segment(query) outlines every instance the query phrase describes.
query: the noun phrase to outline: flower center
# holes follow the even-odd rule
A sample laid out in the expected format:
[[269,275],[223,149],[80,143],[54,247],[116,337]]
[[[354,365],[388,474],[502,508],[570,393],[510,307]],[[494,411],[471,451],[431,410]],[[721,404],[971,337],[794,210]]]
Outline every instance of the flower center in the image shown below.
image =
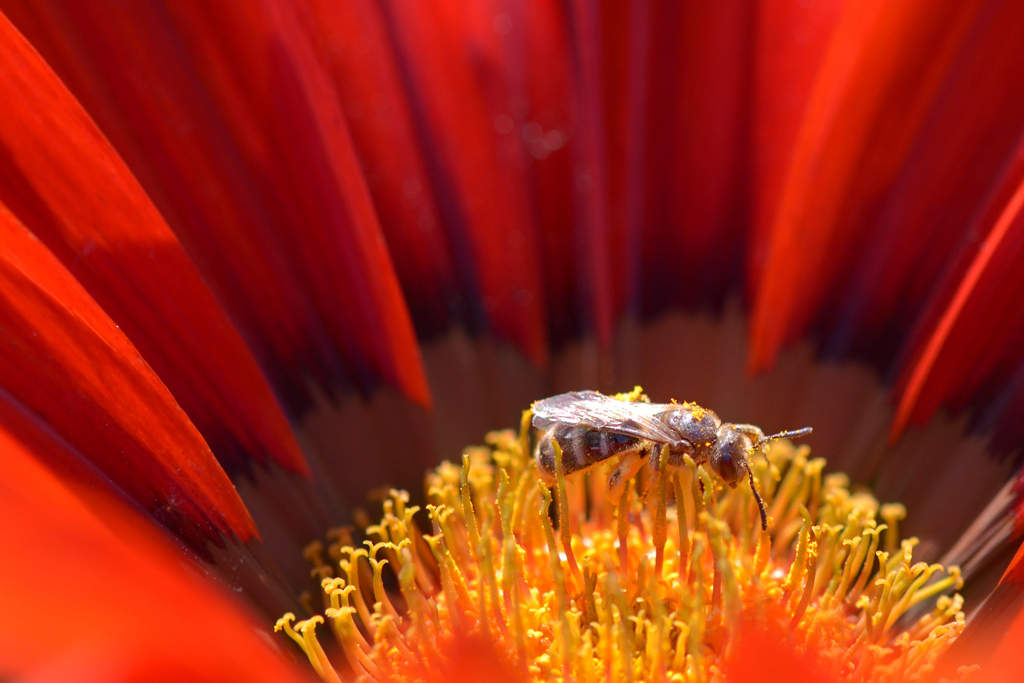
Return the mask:
[[[770,532],[762,533],[758,505],[745,481],[730,489],[690,461],[677,471],[656,476],[645,470],[617,501],[609,500],[607,480],[615,461],[558,480],[552,491],[540,481],[528,444],[527,415],[520,436],[508,430],[486,435],[487,446],[467,449],[461,467],[445,462],[427,477],[430,535],[421,532],[407,492],[391,490],[379,524],[364,525],[362,547],[355,545],[353,528],[334,530],[329,547],[314,542],[306,552],[322,582],[324,614],[292,625],[295,617],[288,613],[276,624],[301,646],[324,681],[340,680],[334,666],[345,667],[355,676],[417,680],[450,666],[453,645],[471,638],[486,644],[503,665],[533,680],[714,680],[745,655],[744,634],[768,634],[810,671],[863,680],[912,679],[927,672],[964,627],[961,596],[944,594],[963,585],[958,568],[912,561],[916,538],[899,541],[898,522],[906,515],[902,504],[881,505],[869,493],[851,491],[845,474],[823,474],[824,459],[809,459],[809,448],[781,441],[772,444],[766,458],[752,457],[753,474],[768,510]],[[342,654],[329,656],[316,639],[315,628],[327,618]]]

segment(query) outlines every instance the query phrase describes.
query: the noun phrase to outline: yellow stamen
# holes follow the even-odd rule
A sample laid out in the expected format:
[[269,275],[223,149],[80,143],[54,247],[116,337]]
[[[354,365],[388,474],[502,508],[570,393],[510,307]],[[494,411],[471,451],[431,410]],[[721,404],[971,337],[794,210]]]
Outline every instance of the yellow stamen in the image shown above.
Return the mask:
[[881,506],[880,514],[888,526],[888,531],[886,535],[886,551],[891,554],[895,553],[898,540],[898,522],[905,519],[907,513],[906,508],[902,504],[894,503]]
[[563,675],[567,681],[571,676],[571,670],[573,647],[568,617],[568,597],[566,593],[565,576],[561,563],[558,549],[548,513],[552,501],[548,488],[538,481],[538,486],[542,495],[542,504],[539,511],[547,540],[549,561],[555,584],[555,596],[557,600],[559,621],[558,626],[560,645],[560,658]]
[[577,584],[582,585],[582,577],[572,549],[571,540],[571,525],[565,478],[562,464],[563,454],[562,449],[557,440],[552,440],[555,460],[558,517],[560,538],[562,542],[562,551],[565,555],[573,576],[577,579]]
[[[419,680],[447,659],[447,643],[460,636],[490,639],[501,657],[534,680],[722,681],[732,656],[741,656],[737,639],[747,624],[792,634],[787,642],[825,674],[852,680],[898,681],[925,676],[963,628],[962,597],[946,594],[963,586],[959,569],[913,561],[917,539],[899,539],[897,525],[907,514],[899,504],[881,505],[867,493],[851,493],[845,475],[823,473],[824,461],[785,441],[776,441],[751,466],[769,513],[769,532],[763,532],[750,487],[727,488],[704,466],[686,456],[679,471],[670,470],[667,449],[662,449],[657,468],[643,474],[651,495],[642,502],[631,479],[618,496],[608,495],[604,484],[617,461],[602,462],[583,474],[565,475],[557,446],[555,490],[542,484],[529,450],[529,414],[519,431],[487,434],[487,446],[467,449],[460,466],[444,463],[428,476],[426,509],[410,505],[408,493],[392,490],[382,502],[383,514],[376,524],[361,516],[366,548],[353,548],[353,530],[332,530],[330,547],[312,543],[305,553],[321,582],[325,612],[352,674],[365,679]],[[301,648],[324,681],[338,678],[314,635],[319,616],[293,626],[288,614],[278,624]],[[903,630],[907,615],[929,603],[933,608]],[[420,533],[416,514],[430,520],[431,534]],[[644,457],[632,453],[626,468],[647,464]],[[628,400],[645,400],[638,387]]]
[[318,623],[323,623],[323,617],[317,616],[296,623],[294,628],[291,623],[295,618],[294,614],[288,612],[275,624],[275,631],[283,630],[303,649],[312,665],[321,679],[330,683],[341,683],[341,681],[316,638],[315,627]]
[[666,521],[668,488],[668,482],[669,476],[667,472],[669,452],[669,448],[661,448],[659,460],[659,470],[657,474],[656,510],[652,534],[656,555],[655,575],[661,578],[664,559],[664,551],[667,534],[667,525]]
[[629,516],[631,488],[627,487],[621,496],[618,503],[616,519],[617,519],[617,525],[619,560],[619,568],[620,576],[625,580],[630,571],[628,546],[629,526]]

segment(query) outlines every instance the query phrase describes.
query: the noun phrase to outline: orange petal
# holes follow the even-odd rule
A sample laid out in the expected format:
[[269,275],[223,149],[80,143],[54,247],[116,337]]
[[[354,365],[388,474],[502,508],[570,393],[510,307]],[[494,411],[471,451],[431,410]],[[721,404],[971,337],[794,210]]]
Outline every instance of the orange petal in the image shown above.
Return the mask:
[[814,653],[800,653],[787,639],[787,634],[768,630],[747,624],[742,629],[738,644],[725,669],[725,680],[729,683],[825,683],[831,679],[815,668],[813,659]]
[[1015,617],[1006,630],[992,634],[997,638],[998,645],[989,660],[966,658],[965,665],[978,664],[982,667],[976,676],[979,683],[1000,683],[1019,680],[1024,669],[1024,654],[1020,645],[1024,640],[1024,610],[1019,609],[1020,603]]
[[256,535],[254,525],[231,483],[198,432],[129,340],[54,256],[0,204],[0,326],[3,330],[3,351],[0,355],[0,384],[13,399],[36,414],[141,507],[185,538],[198,550],[210,543],[223,544],[222,536],[233,535],[244,541]]
[[262,461],[269,457],[295,472],[309,473],[285,418],[251,354],[175,238],[121,159],[61,82],[7,20],[0,15],[0,110],[5,124],[0,128],[0,200],[52,251],[123,330],[159,375],[225,465],[239,469],[250,458]]
[[0,621],[0,669],[8,675],[43,680],[166,681],[298,681],[307,679],[293,670],[266,638],[253,616],[206,578],[139,515],[97,489],[57,477],[39,462],[63,447],[50,437],[37,434],[30,446],[14,435],[5,424],[0,424],[0,520],[0,601],[3,617]]
[[526,677],[512,667],[498,650],[490,641],[477,637],[462,636],[446,646],[445,656],[448,663],[436,670],[424,671],[424,678],[431,683],[446,683],[454,681],[487,681],[491,683],[516,683],[526,681]]
[[858,253],[865,212],[883,197],[903,163],[917,132],[979,10],[979,2],[921,0],[899,3],[874,1],[847,3],[819,70],[789,162],[771,229],[762,243],[753,245],[753,253],[766,258],[760,280],[752,285],[757,293],[752,314],[749,364],[754,371],[772,363],[782,345],[801,335],[837,281],[843,276]]
[[[429,398],[414,332],[329,72],[318,56],[293,2],[222,4],[30,4],[16,18],[99,122],[192,253],[275,383],[297,410],[311,399],[306,381],[311,375],[326,392],[336,384],[354,382],[367,389],[383,379],[424,405]],[[21,7],[12,1],[5,12]]]

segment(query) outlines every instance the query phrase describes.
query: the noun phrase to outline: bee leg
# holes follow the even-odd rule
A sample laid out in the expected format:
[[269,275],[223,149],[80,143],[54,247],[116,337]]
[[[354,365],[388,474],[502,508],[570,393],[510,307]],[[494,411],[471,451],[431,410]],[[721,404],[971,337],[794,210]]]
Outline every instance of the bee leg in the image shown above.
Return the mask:
[[613,505],[618,503],[625,488],[626,483],[633,478],[644,464],[644,458],[640,451],[634,450],[622,455],[618,464],[609,477],[608,482],[608,492],[609,498]]
[[656,488],[661,474],[660,472],[654,471],[650,477],[644,482],[642,491],[640,495],[640,500],[644,502],[651,490]]
[[661,462],[662,444],[655,443],[650,447],[649,463],[652,474],[645,483],[640,498],[643,502],[651,490],[656,489],[657,485],[662,474]]
[[557,479],[557,475],[555,467],[554,443],[554,429],[550,429],[543,434],[537,444],[534,457],[537,467],[538,474],[541,479],[546,485],[551,486],[555,484]]

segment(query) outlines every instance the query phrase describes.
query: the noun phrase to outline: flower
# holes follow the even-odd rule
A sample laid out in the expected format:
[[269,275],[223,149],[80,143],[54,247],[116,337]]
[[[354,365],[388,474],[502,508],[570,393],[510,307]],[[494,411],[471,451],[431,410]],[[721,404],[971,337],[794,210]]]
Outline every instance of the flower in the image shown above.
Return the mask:
[[[301,646],[323,680],[338,680],[337,672],[319,643],[315,626],[329,620],[354,674],[375,679],[425,680],[430,670],[444,665],[446,645],[470,634],[493,645],[495,663],[530,680],[694,680],[733,677],[750,641],[767,635],[792,658],[786,674],[798,680],[862,678],[875,681],[918,679],[927,674],[965,627],[961,595],[934,597],[963,585],[958,568],[912,561],[917,538],[899,541],[898,524],[907,512],[901,505],[883,505],[866,493],[851,494],[845,474],[822,476],[825,461],[783,442],[748,468],[750,488],[717,493],[714,458],[671,463],[671,448],[663,448],[645,483],[646,496],[635,497],[631,486],[611,486],[622,466],[605,460],[585,475],[570,471],[581,451],[571,432],[552,439],[554,493],[533,465],[529,445],[530,410],[525,414],[519,436],[510,430],[488,434],[489,446],[464,453],[461,469],[445,461],[427,480],[432,535],[418,531],[408,493],[391,490],[381,522],[361,529],[366,549],[358,547],[350,528],[339,529],[326,557],[322,543],[312,544],[308,555],[321,582],[325,613],[293,624],[295,616],[288,612],[276,624]],[[639,389],[615,396],[617,409],[640,420],[648,399]],[[599,414],[592,398],[567,393],[575,414]],[[402,607],[396,608],[382,584],[385,570],[397,577]],[[709,412],[694,404],[678,404],[669,410],[700,421]],[[907,618],[919,604],[929,608],[903,627]],[[550,513],[557,500],[557,537]]]
[[[887,495],[900,493],[910,512],[905,525],[934,556],[947,549],[982,593],[1017,537],[1012,458],[1020,437],[1021,131],[1021,9],[1014,2],[722,3],[383,3],[263,0],[233,3],[31,3],[3,0],[0,43],[0,281],[0,408],[5,457],[0,541],[5,623],[0,671],[92,671],[109,678],[150,678],[165,670],[190,678],[301,676],[253,626],[252,608],[275,614],[295,605],[302,547],[384,481],[413,490],[420,473],[558,385],[641,381],[658,398],[683,392],[725,414],[772,426],[791,413],[817,416],[814,448]],[[959,644],[973,657],[1015,662],[1002,632],[1017,621],[1020,564],[1015,560]],[[161,595],[165,626],[124,627]],[[89,628],[54,625],[57,608],[91,616]],[[742,368],[772,372],[746,384]]]

